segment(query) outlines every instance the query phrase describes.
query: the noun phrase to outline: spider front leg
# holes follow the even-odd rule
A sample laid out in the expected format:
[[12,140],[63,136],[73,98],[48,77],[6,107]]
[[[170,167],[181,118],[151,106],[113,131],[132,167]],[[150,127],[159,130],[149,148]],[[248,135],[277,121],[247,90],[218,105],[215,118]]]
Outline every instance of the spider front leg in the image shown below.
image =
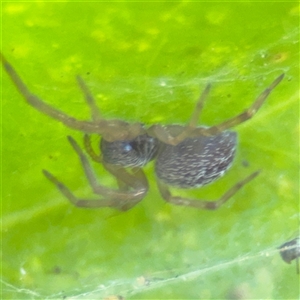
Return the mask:
[[96,104],[96,102],[94,98],[84,81],[80,76],[76,76],[77,82],[85,97],[85,99],[90,109],[91,113],[92,120],[97,122],[98,121],[102,120],[102,117],[100,113],[99,109]]
[[105,169],[107,170],[119,180],[128,186],[128,190],[120,189],[119,190],[107,188],[99,184],[85,155],[76,142],[72,137],[67,137],[70,143],[78,155],[84,170],[86,176],[94,192],[94,193],[102,195],[105,199],[98,199],[94,200],[77,198],[64,184],[55,178],[52,174],[45,170],[43,170],[44,175],[53,183],[54,183],[63,195],[75,206],[89,208],[112,207],[120,210],[125,211],[131,208],[144,198],[148,190],[148,185],[147,180],[142,170],[138,168],[134,169],[134,174],[131,174],[123,168],[104,164]]
[[27,103],[34,107],[39,111],[63,123],[67,126],[78,130],[90,132],[96,132],[101,131],[101,125],[105,124],[97,124],[87,121],[81,121],[74,118],[64,113],[59,110],[54,108],[46,103],[37,96],[32,93],[11,64],[6,60],[4,56],[0,53],[1,62],[2,62],[4,69],[9,76],[19,92],[23,96]]
[[128,139],[132,139],[141,134],[146,133],[141,123],[137,123],[129,124],[126,122],[118,120],[106,120],[101,117],[96,106],[94,99],[88,89],[83,80],[78,76],[77,81],[91,110],[92,116],[92,121],[78,120],[53,107],[31,92],[25,83],[11,64],[5,58],[0,52],[0,59],[4,69],[19,92],[23,97],[27,103],[42,113],[61,122],[68,127],[88,133],[96,133],[101,135],[109,141]]
[[169,189],[167,185],[162,182],[161,180],[157,179],[158,188],[163,198],[168,202],[175,205],[193,207],[193,208],[209,210],[216,210],[230,199],[234,195],[245,185],[259,175],[260,171],[261,170],[257,170],[247,177],[234,185],[217,200],[215,201],[211,201],[192,199],[185,198],[177,196],[172,196]]

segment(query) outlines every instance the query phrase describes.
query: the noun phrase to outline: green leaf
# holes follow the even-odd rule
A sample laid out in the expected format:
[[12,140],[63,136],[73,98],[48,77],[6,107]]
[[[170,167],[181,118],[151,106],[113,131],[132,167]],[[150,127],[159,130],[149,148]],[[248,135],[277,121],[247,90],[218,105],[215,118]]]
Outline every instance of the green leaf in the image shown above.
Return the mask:
[[[32,91],[46,102],[79,119],[89,119],[89,112],[75,80],[77,73],[82,76],[95,96],[104,117],[151,124],[187,124],[200,93],[209,81],[213,86],[201,116],[201,124],[213,125],[238,114],[251,105],[257,96],[282,72],[285,77],[254,118],[235,128],[239,135],[239,146],[233,167],[221,180],[201,189],[187,190],[171,189],[174,194],[197,199],[215,200],[235,183],[259,168],[263,172],[218,210],[213,212],[173,206],[164,202],[156,187],[153,162],[144,168],[150,183],[150,191],[143,201],[125,214],[108,208],[95,210],[73,207],[42,174],[41,169],[47,169],[68,186],[79,197],[96,198],[88,184],[76,155],[65,138],[70,134],[82,145],[82,133],[70,129],[40,113],[26,103],[4,72],[2,100],[2,188],[2,299],[101,299],[115,295],[133,299],[296,299],[299,293],[298,278],[294,265],[283,263],[277,248],[299,230],[299,47],[298,43],[299,7],[297,2],[150,2],[39,2],[8,2],[3,4],[2,51]],[[115,180],[99,165],[93,164],[102,184],[115,188]],[[95,144],[100,138],[94,137]]]

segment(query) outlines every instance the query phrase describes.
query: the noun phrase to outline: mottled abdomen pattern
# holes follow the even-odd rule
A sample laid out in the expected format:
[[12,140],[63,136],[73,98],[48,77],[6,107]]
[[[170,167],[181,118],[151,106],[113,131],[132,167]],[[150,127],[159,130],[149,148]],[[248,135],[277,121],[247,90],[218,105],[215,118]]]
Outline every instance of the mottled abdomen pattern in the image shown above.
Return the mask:
[[226,131],[217,135],[208,137],[202,136],[187,139],[175,146],[164,144],[156,160],[156,173],[159,179],[166,183],[166,184],[182,188],[191,188],[205,185],[224,175],[227,169],[229,169],[231,165],[235,155],[237,140],[237,136],[235,132]]

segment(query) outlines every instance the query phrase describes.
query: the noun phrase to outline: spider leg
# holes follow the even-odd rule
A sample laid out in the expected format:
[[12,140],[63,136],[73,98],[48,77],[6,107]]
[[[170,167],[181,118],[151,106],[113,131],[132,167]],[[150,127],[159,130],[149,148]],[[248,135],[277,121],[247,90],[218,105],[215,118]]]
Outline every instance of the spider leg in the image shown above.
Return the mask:
[[[277,85],[281,82],[284,77],[284,74],[282,74],[274,80],[257,98],[253,104],[250,107],[240,114],[232,118],[217,125],[207,128],[200,128],[199,127],[199,132],[203,132],[204,135],[213,135],[217,134],[244,122],[253,117],[257,112],[263,104],[268,96]],[[196,129],[196,133],[197,131],[198,129]]]
[[216,201],[209,201],[203,200],[189,199],[177,196],[172,196],[169,189],[165,184],[158,180],[157,181],[159,190],[163,198],[168,202],[175,205],[193,207],[193,208],[209,210],[216,210],[231,198],[235,194],[245,185],[256,177],[260,173],[260,169],[242,180],[238,182],[233,186],[226,192]]
[[101,152],[100,154],[97,154],[94,150],[92,146],[91,137],[90,135],[86,134],[84,136],[84,147],[86,151],[89,155],[94,161],[99,163],[103,163]]
[[107,138],[105,140],[112,141],[128,139],[132,139],[139,135],[144,133],[145,131],[141,123],[137,123],[129,124],[119,120],[107,120],[101,119],[98,111],[95,107],[94,100],[91,96],[85,85],[81,79],[77,79],[80,86],[86,98],[86,100],[92,112],[92,119],[100,118],[96,121],[88,121],[78,120],[66,114],[46,103],[41,99],[30,91],[27,86],[10,63],[6,59],[0,52],[0,58],[3,66],[6,72],[9,76],[19,92],[23,97],[27,103],[42,113],[51,117],[61,122],[68,127],[88,133],[97,133]]
[[[85,134],[84,137],[84,147],[86,151],[89,155],[95,162],[103,164],[103,161],[101,153],[99,154],[97,154],[94,150],[92,146],[91,140],[91,136],[87,134]],[[125,184],[125,183],[115,176],[120,190],[124,190],[128,191],[129,190],[129,186]],[[108,171],[110,172],[109,169]],[[147,180],[146,181],[147,183]]]
[[196,127],[198,122],[199,122],[199,118],[203,108],[204,104],[205,101],[211,88],[211,84],[208,84],[200,96],[196,104],[196,106],[191,117],[188,127],[194,128]]
[[50,173],[46,170],[43,170],[43,175],[54,184],[55,184],[58,189],[73,205],[77,207],[88,208],[96,208],[111,207],[123,211],[129,210],[131,208],[141,201],[144,196],[143,192],[137,193],[133,196],[131,193],[126,190],[114,190],[102,187],[101,188],[101,193],[98,189],[98,194],[100,194],[105,198],[97,199],[90,199],[78,198],[72,193],[68,187],[67,187]]
[[[143,171],[139,168],[133,168],[134,176],[128,172],[122,167],[109,164],[103,162],[103,165],[107,171],[108,171],[117,178],[124,182],[129,186],[137,190],[137,195],[140,195],[140,190],[144,190],[148,189],[148,183],[145,175]],[[91,167],[87,158],[75,140],[70,136],[67,137],[71,145],[79,157],[85,173],[92,187],[96,193],[101,193],[101,185],[98,192],[98,185],[96,177]]]
[[10,77],[12,81],[21,95],[25,98],[26,102],[41,112],[65,124],[65,125],[74,129],[80,130],[93,133],[100,133],[104,130],[102,128],[107,126],[104,121],[97,123],[92,123],[92,122],[76,120],[76,119],[64,113],[57,109],[56,109],[42,101],[39,97],[35,95],[29,90],[24,82],[10,63],[6,60],[2,54],[0,55],[3,66],[6,72]]
[[99,184],[98,183],[96,178],[86,157],[78,145],[72,137],[68,137],[70,143],[78,155],[84,170],[86,176],[94,192],[94,193],[102,195],[104,199],[91,200],[87,199],[79,199],[73,195],[73,194],[64,184],[59,181],[51,174],[47,171],[43,171],[44,175],[52,182],[54,183],[61,192],[70,202],[76,206],[93,208],[102,207],[113,207],[120,210],[127,210],[136,205],[139,201],[143,199],[148,190],[148,185],[147,180],[142,170],[134,170],[136,171],[134,175],[130,174],[123,168],[118,169],[114,166],[109,166],[105,165],[105,168],[114,175],[117,179],[122,181],[125,184],[132,188],[132,190],[126,188],[122,188],[118,190],[107,188]]
[[100,199],[102,200],[94,200],[78,198],[61,182],[56,178],[49,172],[47,170],[43,170],[43,173],[47,179],[51,181],[52,183],[56,185],[59,190],[74,206],[81,207],[92,208],[105,207],[109,207],[114,206],[114,201],[110,199],[106,200]]
[[73,148],[79,157],[86,176],[92,188],[95,193],[103,195],[107,197],[112,197],[118,199],[124,197],[138,198],[140,200],[144,197],[148,189],[148,183],[143,171],[139,168],[134,169],[135,174],[133,175],[126,171],[125,169],[118,166],[107,164],[103,162],[105,169],[117,178],[133,189],[133,190],[124,194],[118,190],[109,189],[102,186],[97,183],[97,179],[91,167],[87,158],[79,146],[73,138],[69,136],[68,139]]
[[[87,134],[85,134],[84,137],[84,147],[86,151],[89,155],[94,161],[99,163],[103,163],[102,156],[101,154],[97,154],[94,150],[92,146],[91,140],[91,136]],[[129,186],[124,183],[124,182],[117,178],[116,179],[120,190],[124,190],[128,191],[129,190]]]
[[148,130],[148,134],[153,135],[161,141],[165,143],[173,145],[177,145],[178,144],[184,140],[189,137],[196,127],[206,99],[211,87],[209,83],[201,94],[196,104],[196,106],[193,112],[190,120],[188,124],[180,134],[175,137],[172,136],[166,129],[166,128],[160,125],[152,125]]
[[96,104],[96,102],[93,96],[87,86],[83,79],[79,76],[76,77],[79,86],[81,89],[85,97],[87,103],[90,108],[91,112],[92,120],[94,121],[98,121],[102,120],[102,118],[99,109]]
[[[119,178],[121,174],[119,170],[121,169],[118,167],[116,167],[116,173],[114,173],[115,168],[112,167],[112,165],[105,164],[102,159],[102,155],[95,152],[92,146],[91,140],[91,136],[85,133],[84,138],[84,146],[86,151],[89,155],[95,162],[102,163],[106,170],[115,176],[120,190],[129,190],[130,185],[131,183],[128,185],[123,181]],[[144,175],[140,178],[141,182],[143,182],[143,186],[148,186],[147,180],[144,174],[145,173],[141,173]],[[125,179],[126,181],[128,175],[128,171],[122,175]],[[139,169],[135,170],[136,176],[140,175]]]
[[196,137],[201,135],[206,136],[210,136],[218,134],[241,123],[242,123],[253,117],[263,104],[268,96],[276,86],[280,83],[284,76],[284,74],[282,74],[274,80],[269,87],[264,90],[258,97],[252,105],[242,113],[228,120],[217,125],[212,126],[207,128],[203,127],[196,127],[197,119],[198,119],[204,103],[204,101],[210,89],[210,85],[207,86],[197,103],[196,107],[192,115],[191,119],[189,123],[183,130],[180,134],[174,137],[169,133],[167,128],[160,125],[153,125],[148,129],[148,133],[153,136],[154,136],[164,143],[172,145],[176,145],[178,144],[188,137]]

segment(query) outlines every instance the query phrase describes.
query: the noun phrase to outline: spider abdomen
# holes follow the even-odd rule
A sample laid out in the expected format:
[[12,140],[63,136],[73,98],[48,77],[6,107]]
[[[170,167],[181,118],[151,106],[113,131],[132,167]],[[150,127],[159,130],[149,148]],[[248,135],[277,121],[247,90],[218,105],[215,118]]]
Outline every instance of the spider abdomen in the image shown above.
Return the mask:
[[237,140],[237,136],[235,132],[225,131],[215,136],[202,136],[190,138],[187,138],[176,146],[165,144],[158,155],[156,162],[156,173],[159,179],[160,179],[167,184],[182,188],[190,188],[202,186],[212,182],[224,175],[224,174],[230,167],[235,155]]

